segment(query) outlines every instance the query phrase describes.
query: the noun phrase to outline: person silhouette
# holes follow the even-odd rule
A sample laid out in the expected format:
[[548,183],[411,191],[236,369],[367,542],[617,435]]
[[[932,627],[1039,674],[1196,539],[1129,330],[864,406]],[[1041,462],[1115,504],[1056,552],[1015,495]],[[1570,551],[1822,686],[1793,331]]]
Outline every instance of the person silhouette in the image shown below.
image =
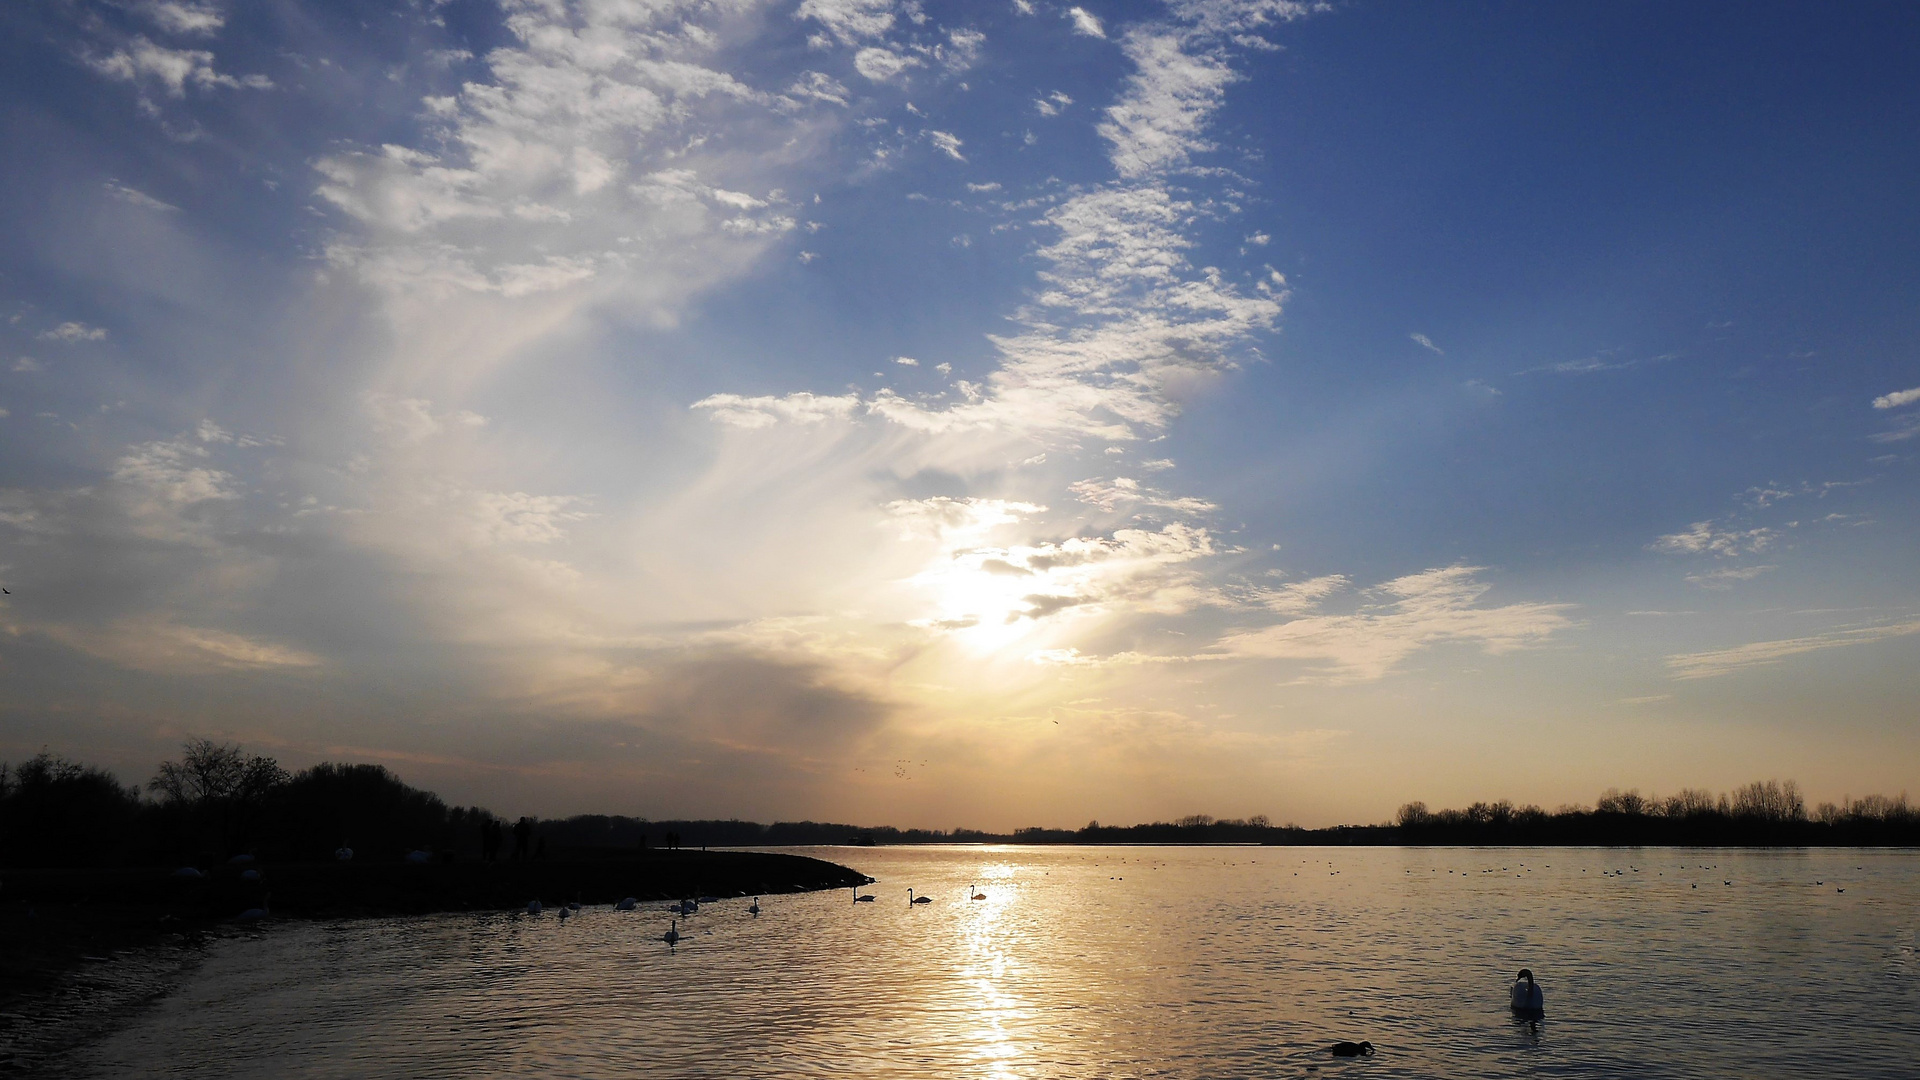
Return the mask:
[[1544,1017],[1543,994],[1530,969],[1520,969],[1510,992],[1510,1006],[1513,1013],[1531,1020],[1538,1020]]

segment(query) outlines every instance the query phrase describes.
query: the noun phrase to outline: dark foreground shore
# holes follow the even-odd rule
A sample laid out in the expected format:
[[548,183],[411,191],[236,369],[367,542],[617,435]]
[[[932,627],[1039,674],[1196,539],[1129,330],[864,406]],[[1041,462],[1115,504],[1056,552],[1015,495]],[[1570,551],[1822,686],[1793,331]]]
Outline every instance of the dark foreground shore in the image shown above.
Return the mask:
[[249,928],[236,919],[242,911],[266,905],[271,919],[383,917],[447,912],[524,910],[528,902],[606,904],[631,896],[646,901],[791,893],[853,886],[869,880],[851,868],[797,855],[749,852],[657,851],[602,858],[410,864],[322,863],[258,865],[259,881],[243,880],[244,866],[219,866],[200,879],[181,879],[165,868],[7,871],[0,880],[0,1075],[41,1073],[56,1065],[59,1053],[108,1029],[130,1009],[165,993],[210,941]]

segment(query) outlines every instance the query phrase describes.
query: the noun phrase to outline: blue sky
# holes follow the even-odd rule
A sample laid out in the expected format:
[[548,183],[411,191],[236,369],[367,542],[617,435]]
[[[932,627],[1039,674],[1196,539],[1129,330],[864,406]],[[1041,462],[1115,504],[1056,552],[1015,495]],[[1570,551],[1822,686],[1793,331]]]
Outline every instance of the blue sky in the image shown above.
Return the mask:
[[1819,799],[1910,787],[1915,746],[1914,448],[1920,435],[1915,175],[1919,18],[1897,5],[1089,3],[712,2],[257,4],[149,0],[24,6],[0,16],[0,580],[0,757],[51,748],[141,777],[188,734],[240,739],[294,764],[353,757],[504,812],[602,811],[1012,826],[1209,812],[1319,823],[1381,819],[1403,800],[1582,802],[1609,785],[1663,791],[1793,775]]

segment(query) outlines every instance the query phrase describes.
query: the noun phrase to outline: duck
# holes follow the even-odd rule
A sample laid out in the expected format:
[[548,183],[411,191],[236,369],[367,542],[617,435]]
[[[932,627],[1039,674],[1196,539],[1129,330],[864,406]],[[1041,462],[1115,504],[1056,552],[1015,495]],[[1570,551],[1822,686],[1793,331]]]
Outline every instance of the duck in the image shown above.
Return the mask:
[[1371,1043],[1367,1041],[1354,1042],[1348,1041],[1335,1042],[1331,1048],[1332,1055],[1336,1057],[1352,1057],[1371,1056],[1375,1049]]
[[910,905],[931,904],[932,898],[928,896],[914,896],[914,889],[908,889]]

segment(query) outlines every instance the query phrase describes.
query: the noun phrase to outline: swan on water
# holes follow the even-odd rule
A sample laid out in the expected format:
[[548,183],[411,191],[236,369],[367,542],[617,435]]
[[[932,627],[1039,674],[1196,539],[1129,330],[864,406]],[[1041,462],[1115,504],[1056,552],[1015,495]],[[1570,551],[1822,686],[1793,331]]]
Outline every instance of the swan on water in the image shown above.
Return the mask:
[[756,916],[762,912],[756,896],[748,909],[749,914]]
[[181,879],[200,879],[204,877],[203,872],[196,868],[188,866],[179,868],[174,871],[171,876]]
[[242,880],[250,882],[258,882],[261,878],[261,874],[259,870],[250,868],[241,873]]
[[970,899],[975,901],[988,899],[985,894],[975,891],[975,887],[971,885],[969,887]]
[[572,913],[569,908],[563,906],[559,910],[558,914],[561,921],[563,923],[569,918]]
[[538,899],[529,902],[526,908],[527,915],[536,915],[541,914],[543,910],[543,906]]
[[237,916],[238,921],[245,922],[255,922],[265,919],[269,914],[270,892],[264,896],[260,907],[246,909]]
[[345,846],[341,846],[335,850],[334,855],[337,861],[345,862],[353,860],[354,852],[352,848]]
[[615,907],[617,911],[631,911],[636,909],[638,901],[635,897],[629,896],[618,902]]
[[932,898],[927,896],[914,896],[914,889],[908,889],[910,905],[929,904],[932,902]]
[[854,895],[853,898],[855,902],[873,902],[876,898],[871,894],[860,894],[858,890],[858,885],[852,886]]
[[677,945],[681,937],[677,930],[677,920],[674,920],[668,932],[662,935],[660,939],[671,946]]

